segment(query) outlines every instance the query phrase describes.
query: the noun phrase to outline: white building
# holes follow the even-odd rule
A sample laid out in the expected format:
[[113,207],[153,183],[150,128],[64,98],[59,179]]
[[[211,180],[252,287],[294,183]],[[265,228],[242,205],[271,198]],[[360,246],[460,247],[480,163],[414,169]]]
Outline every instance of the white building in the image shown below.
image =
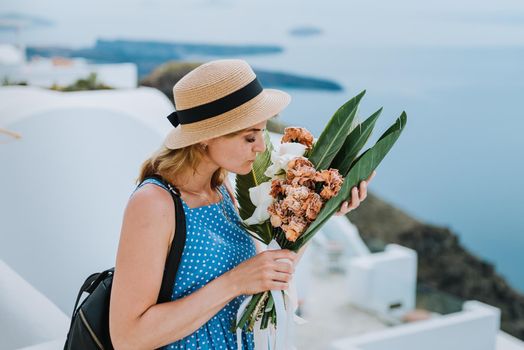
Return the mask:
[[88,63],[85,59],[77,58],[72,59],[56,57],[54,58],[35,58],[27,62],[26,61],[24,50],[8,44],[0,44],[0,79],[3,81],[16,82],[24,82],[28,85],[44,87],[48,88],[54,85],[63,86],[69,85],[80,79],[85,79],[92,73],[97,74],[97,81],[114,88],[136,88],[138,81],[137,66],[133,63],[95,64]]
[[0,65],[19,65],[24,64],[26,59],[24,50],[14,45],[8,44],[0,44]]
[[[73,296],[87,276],[95,270],[113,266],[124,207],[133,190],[141,163],[160,146],[164,136],[172,127],[165,117],[173,111],[173,104],[157,89],[143,87],[131,90],[113,90],[61,93],[33,87],[0,87],[0,126],[20,135],[20,139],[0,145],[1,182],[0,201],[0,258],[38,290],[44,294],[64,312],[69,315],[74,301]],[[60,273],[60,283],[50,282],[49,273]]]

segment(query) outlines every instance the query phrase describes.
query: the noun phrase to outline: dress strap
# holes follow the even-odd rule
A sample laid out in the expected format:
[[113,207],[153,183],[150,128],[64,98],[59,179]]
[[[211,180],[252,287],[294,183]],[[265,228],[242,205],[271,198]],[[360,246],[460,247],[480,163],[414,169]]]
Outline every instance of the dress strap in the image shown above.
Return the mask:
[[135,191],[142,187],[143,185],[151,183],[158,186],[163,188],[168,191],[170,190],[161,182],[158,179],[154,178],[147,178],[139,184],[135,190]]
[[133,193],[144,185],[150,183],[151,183],[160,187],[161,187],[172,194],[180,198],[181,196],[180,191],[175,187],[169,183],[164,180],[164,179],[157,175],[153,175],[151,176],[150,176],[145,179],[138,185]]
[[223,196],[228,199],[228,201],[234,208],[234,202],[232,198],[231,199],[231,195],[227,188],[225,184],[223,184],[219,186],[219,189]]

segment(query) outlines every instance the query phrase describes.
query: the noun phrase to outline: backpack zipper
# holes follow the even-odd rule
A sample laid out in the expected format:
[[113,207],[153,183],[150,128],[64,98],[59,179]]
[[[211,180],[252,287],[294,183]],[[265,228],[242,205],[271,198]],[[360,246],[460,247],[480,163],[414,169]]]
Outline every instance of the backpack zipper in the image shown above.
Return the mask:
[[102,344],[96,335],[87,321],[84,314],[82,310],[80,308],[79,313],[80,316],[82,321],[89,332],[91,336],[99,348],[99,349],[104,350],[104,348]]

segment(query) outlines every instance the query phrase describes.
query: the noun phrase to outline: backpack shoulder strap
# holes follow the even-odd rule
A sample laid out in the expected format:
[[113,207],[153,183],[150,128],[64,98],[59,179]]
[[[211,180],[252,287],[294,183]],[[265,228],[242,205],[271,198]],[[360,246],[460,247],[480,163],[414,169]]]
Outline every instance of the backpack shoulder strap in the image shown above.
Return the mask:
[[170,302],[177,271],[180,263],[186,239],[186,226],[185,215],[180,197],[180,193],[177,188],[158,175],[149,176],[163,184],[165,188],[169,191],[173,199],[175,206],[175,217],[176,221],[174,238],[166,260],[164,272],[161,287],[158,298],[157,303]]

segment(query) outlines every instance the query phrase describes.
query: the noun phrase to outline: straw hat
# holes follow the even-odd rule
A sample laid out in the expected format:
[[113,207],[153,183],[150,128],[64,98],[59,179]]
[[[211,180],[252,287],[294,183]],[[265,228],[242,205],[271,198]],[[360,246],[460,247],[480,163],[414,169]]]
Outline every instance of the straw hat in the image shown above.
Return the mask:
[[244,129],[268,119],[278,114],[288,105],[291,99],[287,93],[274,89],[263,89],[250,66],[245,61],[236,59],[212,61],[204,64],[191,71],[175,84],[173,90],[176,109],[168,118],[175,128],[168,135],[165,140],[165,146],[170,149],[176,149],[188,146],[212,138],[221,136]]

